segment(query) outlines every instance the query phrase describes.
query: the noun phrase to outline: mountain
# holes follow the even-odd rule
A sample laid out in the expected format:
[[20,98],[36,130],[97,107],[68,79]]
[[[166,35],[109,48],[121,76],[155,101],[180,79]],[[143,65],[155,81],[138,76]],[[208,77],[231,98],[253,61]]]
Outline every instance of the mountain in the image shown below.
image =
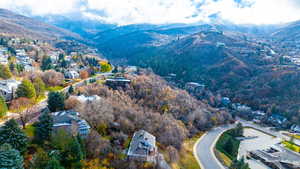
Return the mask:
[[48,15],[46,16],[39,16],[33,17],[36,19],[47,23],[70,31],[78,34],[88,39],[93,39],[94,37],[95,36],[101,32],[115,28],[117,26],[113,24],[109,24],[103,23],[99,21],[86,18],[82,16],[73,17],[69,16],[55,15]]
[[[176,82],[182,86],[187,82],[196,82],[205,84],[207,88],[216,93],[220,93],[224,96],[229,96],[235,101],[249,104],[254,108],[266,110],[274,104],[278,107],[279,111],[288,112],[290,117],[294,115],[297,111],[295,107],[300,106],[300,94],[298,87],[300,84],[300,74],[297,66],[290,62],[286,62],[282,61],[281,47],[269,40],[271,38],[270,29],[266,31],[262,31],[258,29],[261,34],[257,35],[253,33],[252,28],[246,29],[213,25],[202,27],[202,30],[198,27],[199,32],[195,33],[189,32],[184,32],[185,28],[180,28],[160,29],[137,31],[127,34],[119,36],[100,45],[100,50],[109,58],[118,63],[124,64],[126,62],[131,65],[136,65],[147,68],[150,67],[156,73],[162,76],[167,76],[170,74],[176,74]],[[298,50],[295,47],[292,51]],[[241,31],[231,31],[237,29]]]
[[271,37],[276,38],[282,41],[290,40],[294,40],[298,39],[299,41],[300,35],[300,21],[296,21],[288,24],[283,25],[271,34]]
[[84,41],[84,39],[79,35],[55,26],[49,25],[34,19],[17,14],[5,9],[0,9],[0,33],[11,34],[36,39],[47,40],[64,39],[73,40]]

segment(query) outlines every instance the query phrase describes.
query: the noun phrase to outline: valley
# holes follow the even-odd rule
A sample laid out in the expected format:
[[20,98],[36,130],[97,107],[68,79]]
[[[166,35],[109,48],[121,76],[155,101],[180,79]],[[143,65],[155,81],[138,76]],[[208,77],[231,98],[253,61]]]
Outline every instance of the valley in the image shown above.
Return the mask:
[[124,24],[108,23],[78,15],[73,18],[68,16],[51,14],[44,16],[24,16],[5,9],[0,9],[0,168],[15,169],[179,169],[224,169],[270,169],[293,169],[298,167],[299,152],[300,114],[300,53],[300,31],[299,21],[282,24],[267,25],[235,24],[228,22],[169,23],[159,24],[147,23]]

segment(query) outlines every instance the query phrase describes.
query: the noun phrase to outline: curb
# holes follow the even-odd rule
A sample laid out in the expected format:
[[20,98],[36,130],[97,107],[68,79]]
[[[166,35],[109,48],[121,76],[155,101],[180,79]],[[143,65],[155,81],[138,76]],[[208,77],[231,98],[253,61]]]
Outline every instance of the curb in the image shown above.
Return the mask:
[[194,145],[193,150],[193,154],[195,157],[201,169],[205,169],[202,164],[198,156],[197,157],[197,153],[196,148],[199,143],[203,138],[204,137],[208,134],[207,133],[206,131],[196,142]]

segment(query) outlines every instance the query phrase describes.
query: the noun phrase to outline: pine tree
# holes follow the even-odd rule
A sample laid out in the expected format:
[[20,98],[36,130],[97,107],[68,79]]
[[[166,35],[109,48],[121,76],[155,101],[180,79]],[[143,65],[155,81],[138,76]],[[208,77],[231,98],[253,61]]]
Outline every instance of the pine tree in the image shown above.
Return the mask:
[[45,92],[46,88],[45,84],[41,78],[36,78],[33,83],[34,85],[34,86],[36,93],[37,96],[43,96]]
[[232,138],[229,138],[225,144],[225,146],[224,146],[227,153],[230,153],[228,154],[233,155],[234,144]]
[[34,86],[30,81],[25,79],[26,80],[23,80],[21,84],[19,86],[17,90],[17,92],[16,92],[18,97],[24,97],[29,98],[31,99],[36,97],[36,92]]
[[5,116],[7,111],[8,111],[8,108],[4,98],[1,96],[0,97],[0,117],[1,117]]
[[12,76],[12,74],[8,66],[4,65],[0,65],[0,78],[7,79],[11,78]]
[[46,167],[44,168],[47,169],[64,169],[64,167],[62,167],[59,161],[55,158],[51,158]]
[[74,93],[74,89],[72,85],[69,87],[68,93],[71,94],[73,94]]
[[49,141],[51,138],[53,123],[53,119],[49,112],[44,112],[39,118],[39,122],[34,126],[36,126],[35,133],[35,138],[34,140],[39,143],[44,143],[44,141]]
[[50,110],[50,111],[54,112],[63,110],[64,108],[65,97],[64,94],[63,94],[59,92],[50,92],[48,96],[48,107]]
[[0,146],[0,168],[3,169],[23,169],[23,158],[20,154],[20,152],[15,149],[13,149],[11,145],[7,144],[4,144]]
[[14,119],[7,121],[4,126],[0,128],[0,145],[3,144],[7,143],[11,145],[14,149],[16,149],[22,153],[26,150],[28,143],[28,139],[24,132],[20,129],[17,123]]
[[[66,148],[67,149],[63,151],[62,156],[63,159],[62,160],[65,167],[70,168],[78,168],[79,165],[80,167],[80,161],[83,160],[84,156],[82,151],[81,146],[76,137],[74,138],[73,138],[71,142],[70,142]],[[77,167],[75,167],[76,165]]]
[[42,61],[41,69],[45,71],[46,70],[52,69],[52,61],[50,57],[49,56],[45,56]]

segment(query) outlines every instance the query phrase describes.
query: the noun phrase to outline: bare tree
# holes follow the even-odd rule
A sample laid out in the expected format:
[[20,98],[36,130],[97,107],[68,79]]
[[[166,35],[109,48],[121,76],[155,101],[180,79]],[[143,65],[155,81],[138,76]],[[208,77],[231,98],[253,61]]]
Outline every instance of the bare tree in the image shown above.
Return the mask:
[[11,102],[10,109],[13,112],[19,115],[20,120],[22,124],[24,130],[26,127],[26,125],[30,120],[34,113],[36,113],[38,109],[37,107],[32,100],[29,99],[24,97],[23,97],[16,99]]
[[44,72],[42,76],[42,78],[45,84],[51,86],[58,86],[63,84],[64,80],[64,75],[62,73],[54,71],[55,70],[49,70],[45,72]]

